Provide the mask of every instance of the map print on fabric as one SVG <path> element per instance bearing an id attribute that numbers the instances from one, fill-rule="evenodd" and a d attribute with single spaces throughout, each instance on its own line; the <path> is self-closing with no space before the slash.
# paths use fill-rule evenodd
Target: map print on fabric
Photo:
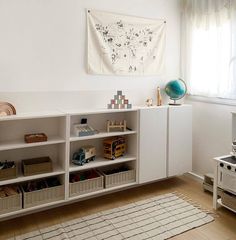
<path id="1" fill-rule="evenodd" d="M 88 32 L 88 72 L 94 74 L 104 74 L 127 75 L 151 75 L 162 74 L 164 67 L 165 33 L 166 23 L 162 20 L 157 20 L 134 17 L 97 11 L 89 10 L 87 14 Z"/>

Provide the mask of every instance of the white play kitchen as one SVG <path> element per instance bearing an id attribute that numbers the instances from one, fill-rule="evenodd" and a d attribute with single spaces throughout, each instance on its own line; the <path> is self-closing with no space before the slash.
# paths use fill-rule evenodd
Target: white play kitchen
<path id="1" fill-rule="evenodd" d="M 137 107 L 130 109 L 105 109 L 65 111 L 19 114 L 0 118 L 0 160 L 3 164 L 0 174 L 0 191 L 3 196 L 0 200 L 0 219 L 14 217 L 54 207 L 116 191 L 121 190 L 184 173 L 192 170 L 192 108 L 189 104 L 179 106 Z M 110 124 L 117 127 L 107 129 L 108 119 Z M 27 174 L 23 171 L 22 167 L 27 167 Z M 108 158 L 113 151 L 115 155 Z M 29 141 L 24 141 L 24 135 Z M 27 165 L 22 165 L 24 161 Z"/>
<path id="2" fill-rule="evenodd" d="M 232 150 L 230 154 L 230 155 L 223 156 L 214 158 L 214 177 L 213 198 L 213 208 L 216 209 L 220 206 L 226 207 L 228 209 L 236 213 L 236 112 L 232 112 Z M 218 200 L 218 188 L 222 189 L 221 197 Z"/>

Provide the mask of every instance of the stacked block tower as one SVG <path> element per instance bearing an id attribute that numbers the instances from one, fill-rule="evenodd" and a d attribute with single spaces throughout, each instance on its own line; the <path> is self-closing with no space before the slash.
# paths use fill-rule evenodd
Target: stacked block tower
<path id="1" fill-rule="evenodd" d="M 125 98 L 125 95 L 122 94 L 122 91 L 117 91 L 117 93 L 118 94 L 114 95 L 114 99 L 111 99 L 110 105 L 109 103 L 108 105 L 108 109 L 130 109 L 132 108 L 132 104 L 130 104 L 128 99 Z"/>

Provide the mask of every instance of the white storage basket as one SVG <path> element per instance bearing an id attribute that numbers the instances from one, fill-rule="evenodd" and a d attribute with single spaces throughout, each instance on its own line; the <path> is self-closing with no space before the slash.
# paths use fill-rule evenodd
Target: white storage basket
<path id="1" fill-rule="evenodd" d="M 85 180 L 72 183 L 70 183 L 70 197 L 72 197 L 88 193 L 98 191 L 102 189 L 104 189 L 104 178 L 101 174 L 97 172 L 99 176 L 95 178 Z"/>
<path id="2" fill-rule="evenodd" d="M 2 198 L 0 198 L 0 214 L 3 214 L 22 209 L 22 194 L 20 190 L 19 189 L 19 193 L 15 195 L 10 196 Z"/>
<path id="3" fill-rule="evenodd" d="M 125 184 L 135 182 L 135 170 L 133 169 L 131 170 L 129 170 L 117 173 L 107 175 L 104 173 L 103 173 L 105 177 L 105 188 L 109 188 Z"/>
<path id="4" fill-rule="evenodd" d="M 60 185 L 58 186 L 52 187 L 30 192 L 25 192 L 23 188 L 23 206 L 24 208 L 28 208 L 43 204 L 50 203 L 56 201 L 63 200 L 64 198 L 64 185 Z"/>

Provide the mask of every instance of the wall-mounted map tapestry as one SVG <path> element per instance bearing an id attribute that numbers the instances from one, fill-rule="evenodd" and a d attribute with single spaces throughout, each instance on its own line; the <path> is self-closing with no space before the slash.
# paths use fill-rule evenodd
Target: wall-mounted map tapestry
<path id="1" fill-rule="evenodd" d="M 91 74 L 102 74 L 125 75 L 155 75 L 163 73 L 165 60 L 164 56 L 165 48 L 165 34 L 166 24 L 164 20 L 148 19 L 104 12 L 100 11 L 88 10 L 87 13 L 88 41 L 88 72 Z"/>

